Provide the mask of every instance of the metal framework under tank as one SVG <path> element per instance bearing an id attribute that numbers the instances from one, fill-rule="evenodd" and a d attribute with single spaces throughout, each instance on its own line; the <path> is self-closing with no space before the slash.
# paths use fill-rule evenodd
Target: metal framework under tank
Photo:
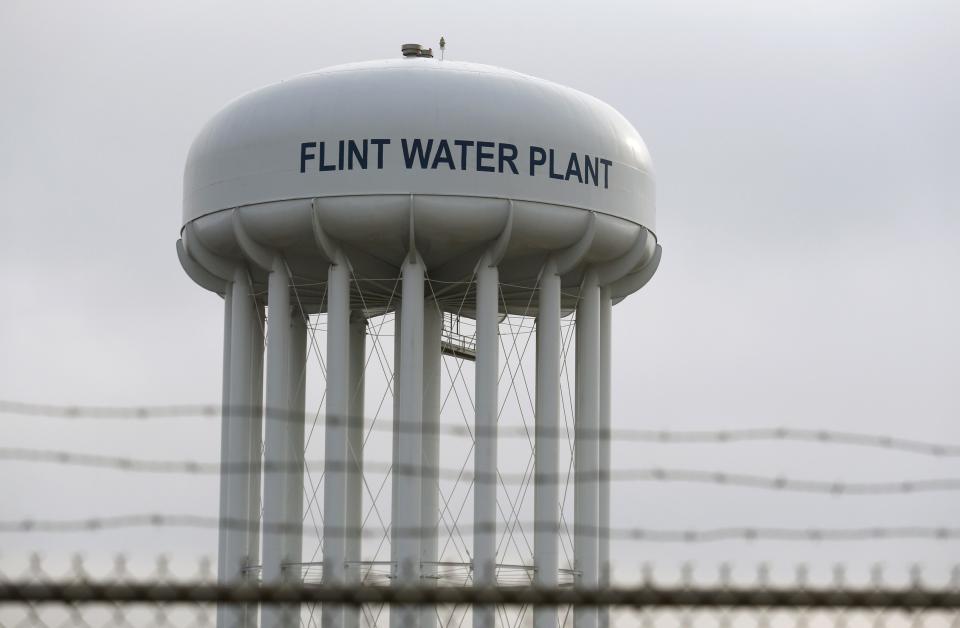
<path id="1" fill-rule="evenodd" d="M 362 538 L 359 534 L 363 469 L 363 399 L 366 320 L 395 307 L 398 318 L 394 372 L 392 554 L 388 564 L 394 584 L 437 582 L 437 487 L 430 473 L 438 458 L 439 380 L 444 338 L 443 312 L 465 313 L 476 322 L 475 340 L 460 357 L 474 359 L 475 437 L 472 584 L 491 585 L 511 569 L 531 572 L 534 583 L 549 588 L 571 578 L 558 568 L 561 317 L 576 310 L 576 355 L 574 513 L 574 585 L 588 587 L 602 585 L 609 560 L 609 445 L 611 306 L 649 281 L 659 264 L 660 248 L 647 228 L 620 218 L 576 208 L 500 199 L 420 195 L 385 195 L 291 200 L 219 211 L 188 222 L 176 247 L 181 263 L 194 282 L 224 297 L 222 466 L 250 465 L 247 473 L 222 473 L 220 490 L 219 577 L 223 582 L 243 578 L 249 566 L 259 563 L 265 583 L 302 578 L 304 380 L 296 377 L 306 359 L 306 329 L 302 313 L 326 313 L 326 390 L 323 583 L 359 582 Z M 498 323 L 504 314 L 535 312 L 536 350 L 534 490 L 534 565 L 496 565 L 497 493 Z M 323 626 L 357 627 L 357 613 L 333 606 L 323 609 Z M 436 626 L 436 615 L 398 610 L 391 614 L 391 625 Z M 256 626 L 252 611 L 223 608 L 218 613 L 218 626 Z M 298 625 L 290 608 L 263 607 L 261 626 Z M 557 627 L 557 609 L 536 608 L 533 622 L 536 627 Z M 475 627 L 494 626 L 494 609 L 474 609 Z M 575 619 L 578 626 L 595 626 L 604 616 L 584 608 Z M 436 295 L 424 294 L 427 276 L 449 285 Z M 290 295 L 293 278 L 317 287 Z M 264 310 L 270 317 L 264 366 Z"/>

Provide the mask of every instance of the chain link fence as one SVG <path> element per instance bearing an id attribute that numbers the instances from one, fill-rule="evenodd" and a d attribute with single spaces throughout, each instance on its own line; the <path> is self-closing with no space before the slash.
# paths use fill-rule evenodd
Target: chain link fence
<path id="1" fill-rule="evenodd" d="M 391 625 L 390 613 L 397 614 L 400 628 L 472 626 L 472 612 L 478 608 L 495 609 L 493 625 L 512 628 L 532 626 L 534 609 L 553 609 L 558 626 L 591 626 L 594 614 L 600 627 L 729 628 L 813 628 L 838 626 L 844 628 L 955 628 L 960 625 L 960 567 L 945 579 L 927 580 L 917 568 L 908 578 L 889 583 L 878 567 L 865 582 L 849 582 L 839 567 L 829 582 L 813 582 L 804 568 L 797 569 L 790 583 L 772 581 L 767 567 L 761 567 L 750 584 L 732 578 L 729 567 L 722 567 L 709 582 L 694 578 L 689 566 L 669 582 L 655 576 L 652 567 L 644 567 L 639 581 L 588 590 L 567 586 L 546 589 L 523 585 L 482 588 L 441 583 L 412 587 L 396 587 L 384 584 L 335 586 L 306 580 L 279 585 L 263 584 L 253 579 L 218 585 L 209 560 L 197 562 L 194 569 L 175 574 L 168 559 L 160 558 L 151 569 L 135 571 L 122 556 L 106 569 L 94 570 L 78 557 L 65 569 L 53 570 L 35 555 L 22 570 L 0 576 L 0 625 L 13 627 L 120 626 L 163 626 L 168 627 L 281 625 L 320 626 L 321 611 L 342 614 L 344 626 L 374 627 Z"/>

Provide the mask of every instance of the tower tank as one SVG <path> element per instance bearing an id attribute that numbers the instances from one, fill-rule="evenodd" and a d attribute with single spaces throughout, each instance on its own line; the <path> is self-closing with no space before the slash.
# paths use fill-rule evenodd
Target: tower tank
<path id="1" fill-rule="evenodd" d="M 391 583 L 420 585 L 437 579 L 438 364 L 442 354 L 474 362 L 473 540 L 469 583 L 497 585 L 497 427 L 500 321 L 507 315 L 531 317 L 536 336 L 532 583 L 542 586 L 558 585 L 561 319 L 575 312 L 574 585 L 601 587 L 609 564 L 609 517 L 610 331 L 612 306 L 649 282 L 661 259 L 655 231 L 654 183 L 649 153 L 634 127 L 612 107 L 582 92 L 505 69 L 428 57 L 419 47 L 404 46 L 404 58 L 331 67 L 253 91 L 228 104 L 203 127 L 189 151 L 184 176 L 183 223 L 176 249 L 184 269 L 197 284 L 225 298 L 221 462 L 225 469 L 246 465 L 247 472 L 221 474 L 218 576 L 223 583 L 248 577 L 254 565 L 264 582 L 299 581 L 303 514 L 304 384 L 302 376 L 309 316 L 322 317 L 326 329 L 323 516 L 323 583 L 360 582 L 350 566 L 362 563 L 360 494 L 363 477 L 363 377 L 367 321 L 390 314 L 396 318 L 390 559 Z M 354 611 L 331 606 L 323 610 L 323 625 L 356 627 L 361 620 Z M 218 625 L 256 625 L 256 609 L 219 609 Z M 390 625 L 436 626 L 435 615 L 410 610 L 390 614 Z M 263 607 L 262 626 L 297 624 L 297 609 Z M 557 626 L 557 609 L 535 608 L 535 626 Z M 581 610 L 576 625 L 593 626 L 605 619 L 595 611 Z M 494 626 L 492 609 L 475 609 L 474 626 Z M 476 330 L 467 337 L 453 329 L 464 319 Z"/>

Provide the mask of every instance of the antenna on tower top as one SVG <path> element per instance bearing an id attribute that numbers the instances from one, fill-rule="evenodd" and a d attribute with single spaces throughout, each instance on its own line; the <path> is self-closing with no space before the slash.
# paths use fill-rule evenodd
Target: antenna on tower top
<path id="1" fill-rule="evenodd" d="M 446 43 L 445 39 L 442 35 L 439 42 L 440 54 L 440 58 L 442 62 L 444 55 Z"/>

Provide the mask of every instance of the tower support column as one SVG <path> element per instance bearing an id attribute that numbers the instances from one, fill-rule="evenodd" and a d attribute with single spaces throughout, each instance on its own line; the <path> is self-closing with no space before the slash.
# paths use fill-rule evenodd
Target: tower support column
<path id="1" fill-rule="evenodd" d="M 498 331 L 498 269 L 488 252 L 481 260 L 476 275 L 476 340 L 475 391 L 474 510 L 473 586 L 492 586 L 496 584 L 495 564 L 496 560 L 497 486 L 496 481 L 497 459 L 498 379 L 499 336 Z M 492 605 L 473 608 L 473 628 L 486 628 L 494 626 L 495 609 Z"/>
<path id="2" fill-rule="evenodd" d="M 346 541 L 346 578 L 348 582 L 358 584 L 362 581 L 362 526 L 364 437 L 365 439 L 364 405 L 365 384 L 364 375 L 366 359 L 366 332 L 367 324 L 362 312 L 353 311 L 350 318 L 349 357 L 349 383 L 350 395 L 347 430 L 348 458 L 346 486 L 346 527 L 348 535 Z M 347 607 L 344 611 L 344 628 L 359 628 L 360 609 L 356 607 Z"/>
<path id="3" fill-rule="evenodd" d="M 232 293 L 225 300 L 225 308 L 229 313 L 229 342 L 225 348 L 224 396 L 228 398 L 223 410 L 221 437 L 221 474 L 218 578 L 221 583 L 235 582 L 248 577 L 247 568 L 259 562 L 260 459 L 262 408 L 263 310 L 255 301 L 246 268 L 236 268 L 230 287 Z M 256 609 L 234 605 L 220 605 L 217 612 L 218 627 L 237 626 L 245 628 L 256 626 Z"/>
<path id="4" fill-rule="evenodd" d="M 612 322 L 612 301 L 609 287 L 602 287 L 600 291 L 599 344 L 599 458 L 598 466 L 599 476 L 599 510 L 598 519 L 599 537 L 598 541 L 599 577 L 599 585 L 606 588 L 611 584 L 610 524 L 611 502 L 611 452 L 612 354 L 611 330 Z M 598 621 L 600 628 L 610 628 L 610 608 L 601 606 L 598 610 Z"/>
<path id="5" fill-rule="evenodd" d="M 350 384 L 350 270 L 345 256 L 337 250 L 328 271 L 327 300 L 327 377 L 325 447 L 323 580 L 325 584 L 337 585 L 345 583 L 345 570 L 347 536 L 346 532 L 347 450 L 347 429 L 351 395 Z M 327 604 L 322 608 L 321 619 L 323 628 L 340 628 L 343 624 L 343 607 Z"/>
<path id="6" fill-rule="evenodd" d="M 559 421 L 561 344 L 560 329 L 560 299 L 561 285 L 555 262 L 551 259 L 545 265 L 540 278 L 536 327 L 536 384 L 534 486 L 534 543 L 535 585 L 543 587 L 557 587 L 559 528 Z M 539 606 L 534 608 L 534 628 L 557 628 L 557 611 L 555 607 Z"/>
<path id="7" fill-rule="evenodd" d="M 398 396 L 397 411 L 397 442 L 393 471 L 397 478 L 393 502 L 395 542 L 392 548 L 394 583 L 399 586 L 417 586 L 420 580 L 421 479 L 421 419 L 423 415 L 424 283 L 425 274 L 423 262 L 415 250 L 411 250 L 403 263 L 400 332 L 400 350 L 399 361 L 395 363 L 398 385 L 395 392 Z M 394 628 L 416 628 L 417 612 L 415 608 L 392 607 L 389 621 Z"/>
<path id="8" fill-rule="evenodd" d="M 293 415 L 292 321 L 289 289 L 290 279 L 283 261 L 278 256 L 269 275 L 268 290 L 266 400 L 266 417 L 264 451 L 263 538 L 263 555 L 261 577 L 264 583 L 276 584 L 291 576 L 285 572 L 284 564 L 299 561 L 299 555 L 293 555 L 293 539 L 302 536 L 297 530 L 303 524 L 297 512 L 293 512 L 288 485 L 291 481 L 298 456 L 294 449 L 294 433 L 300 423 Z M 264 628 L 277 628 L 291 623 L 293 609 L 287 606 L 264 605 L 261 610 L 261 623 Z"/>
<path id="9" fill-rule="evenodd" d="M 219 501 L 219 516 L 222 523 L 229 515 L 228 511 L 232 486 L 231 474 L 225 472 L 225 466 L 230 460 L 230 436 L 231 418 L 235 415 L 231 407 L 230 383 L 232 363 L 231 359 L 233 283 L 227 282 L 224 294 L 224 321 L 221 416 L 220 452 Z M 218 536 L 218 582 L 223 584 L 229 581 L 227 565 L 234 561 L 227 559 L 226 554 L 230 533 L 221 523 Z"/>
<path id="10" fill-rule="evenodd" d="M 393 396 L 392 403 L 392 444 L 391 459 L 393 468 L 391 474 L 391 563 L 391 577 L 396 578 L 396 562 L 395 558 L 399 542 L 398 528 L 395 522 L 399 521 L 400 499 L 399 501 L 401 476 L 397 473 L 396 466 L 399 459 L 400 437 L 400 399 L 399 395 L 400 377 L 399 371 L 401 358 L 402 306 L 398 306 L 394 313 L 393 354 L 393 370 L 391 383 Z"/>
<path id="11" fill-rule="evenodd" d="M 424 304 L 423 349 L 423 403 L 421 433 L 421 525 L 423 529 L 420 550 L 421 573 L 420 582 L 425 586 L 437 585 L 439 542 L 439 523 L 440 503 L 439 486 L 440 442 L 439 438 L 441 369 L 441 349 L 442 315 L 435 300 L 430 296 Z M 422 606 L 420 610 L 420 628 L 436 628 L 438 621 L 437 609 L 431 606 Z"/>
<path id="12" fill-rule="evenodd" d="M 291 321 L 290 377 L 291 394 L 290 401 L 291 428 L 288 437 L 292 461 L 286 485 L 287 495 L 286 507 L 290 520 L 297 522 L 287 539 L 287 550 L 291 563 L 300 563 L 302 559 L 302 531 L 304 496 L 305 408 L 307 347 L 307 316 L 294 305 Z M 296 582 L 302 578 L 302 570 L 300 564 L 295 564 L 284 570 L 284 577 Z"/>
<path id="13" fill-rule="evenodd" d="M 600 291 L 596 272 L 590 269 L 583 279 L 577 311 L 576 328 L 576 378 L 574 469 L 574 550 L 577 587 L 596 588 L 599 583 L 598 541 L 599 533 L 599 474 L 599 445 L 598 440 L 600 400 Z M 575 628 L 596 628 L 598 615 L 596 608 L 582 607 L 575 612 Z"/>

